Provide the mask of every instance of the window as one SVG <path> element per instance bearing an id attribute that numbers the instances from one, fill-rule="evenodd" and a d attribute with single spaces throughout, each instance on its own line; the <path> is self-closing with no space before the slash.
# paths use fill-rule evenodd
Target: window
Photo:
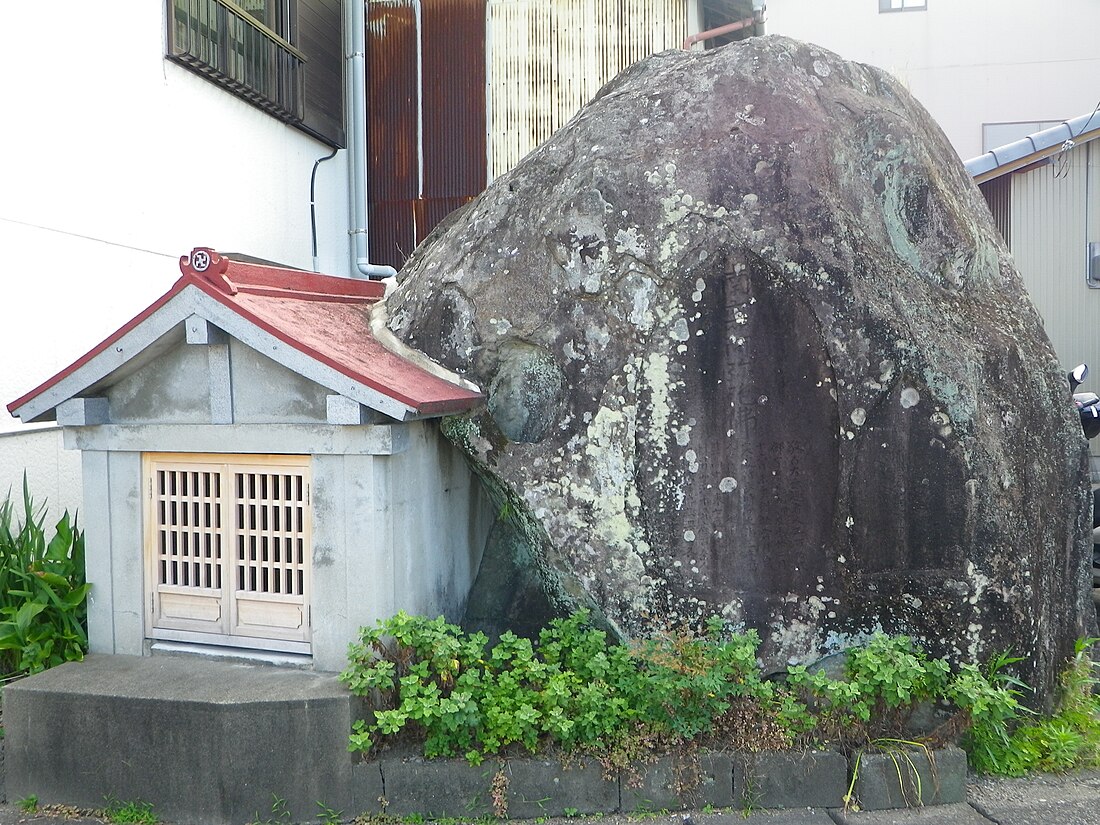
<path id="1" fill-rule="evenodd" d="M 927 0 L 879 0 L 879 9 L 880 13 L 885 12 L 915 11 L 927 10 Z"/>
<path id="2" fill-rule="evenodd" d="M 145 481 L 148 497 L 146 528 L 146 575 L 150 621 L 147 637 L 309 653 L 310 617 L 310 480 L 308 457 L 146 454 Z"/>
<path id="3" fill-rule="evenodd" d="M 168 0 L 168 57 L 283 121 L 338 147 L 344 145 L 343 112 L 342 20 L 340 0 Z"/>

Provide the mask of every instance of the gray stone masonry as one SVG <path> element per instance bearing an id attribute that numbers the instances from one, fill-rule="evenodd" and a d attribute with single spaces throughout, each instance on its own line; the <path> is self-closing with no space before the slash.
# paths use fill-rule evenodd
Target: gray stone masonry
<path id="1" fill-rule="evenodd" d="M 384 812 L 386 804 L 384 787 L 380 763 L 372 761 L 354 764 L 352 770 L 352 806 L 351 810 L 359 814 L 378 814 Z"/>
<path id="2" fill-rule="evenodd" d="M 733 804 L 732 762 L 729 755 L 721 753 L 703 753 L 677 757 L 664 757 L 652 763 L 637 765 L 636 775 L 625 775 L 620 778 L 621 811 L 638 812 L 711 807 L 728 807 Z"/>
<path id="3" fill-rule="evenodd" d="M 838 808 L 843 806 L 848 774 L 848 762 L 839 752 L 809 751 L 805 752 L 768 752 L 739 754 L 734 758 L 733 777 L 733 804 L 745 808 L 804 808 L 809 807 Z"/>
<path id="4" fill-rule="evenodd" d="M 385 813 L 400 817 L 416 814 L 429 818 L 475 818 L 492 814 L 491 788 L 493 777 L 499 768 L 495 761 L 475 766 L 461 760 L 431 760 L 415 757 L 407 759 L 382 760 L 380 764 L 387 804 Z"/>
<path id="5" fill-rule="evenodd" d="M 855 777 L 853 794 L 861 809 L 867 811 L 959 803 L 966 802 L 966 753 L 953 747 L 935 751 L 912 749 L 883 753 L 864 753 L 853 766 Z"/>
<path id="6" fill-rule="evenodd" d="M 554 816 L 599 814 L 619 809 L 619 783 L 605 780 L 601 766 L 594 762 L 580 759 L 564 764 L 557 759 L 532 759 L 510 760 L 506 765 L 508 816 L 515 818 L 537 818 L 545 816 Z"/>

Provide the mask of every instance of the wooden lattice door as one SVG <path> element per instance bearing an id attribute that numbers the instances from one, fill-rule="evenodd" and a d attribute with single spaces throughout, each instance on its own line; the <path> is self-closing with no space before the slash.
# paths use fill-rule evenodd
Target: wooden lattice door
<path id="1" fill-rule="evenodd" d="M 308 458 L 292 456 L 232 456 L 147 454 L 146 473 L 149 495 L 146 548 L 151 638 L 192 639 L 232 645 L 302 651 L 309 641 L 310 529 L 310 483 Z"/>

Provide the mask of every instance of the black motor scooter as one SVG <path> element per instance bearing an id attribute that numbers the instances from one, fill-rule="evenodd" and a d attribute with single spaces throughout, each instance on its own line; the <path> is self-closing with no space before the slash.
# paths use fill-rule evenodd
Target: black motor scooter
<path id="1" fill-rule="evenodd" d="M 1093 392 L 1077 393 L 1077 389 L 1089 375 L 1088 365 L 1080 364 L 1067 374 L 1073 399 L 1079 413 L 1082 429 L 1086 438 L 1091 439 L 1100 434 L 1100 396 Z M 1100 488 L 1093 489 L 1093 600 L 1100 612 Z"/>

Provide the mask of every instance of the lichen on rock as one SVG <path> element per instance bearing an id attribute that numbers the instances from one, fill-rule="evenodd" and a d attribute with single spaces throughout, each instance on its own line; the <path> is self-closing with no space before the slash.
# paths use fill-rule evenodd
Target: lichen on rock
<path id="1" fill-rule="evenodd" d="M 627 638 L 719 614 L 761 633 L 766 665 L 810 661 L 877 629 L 913 634 L 938 654 L 980 657 L 1006 648 L 1030 659 L 1029 677 L 1045 698 L 1074 637 L 1087 631 L 1087 478 L 1084 446 L 1055 357 L 981 197 L 935 123 L 898 83 L 880 71 L 783 37 L 763 37 L 702 53 L 666 52 L 640 62 L 605 87 L 568 125 L 432 235 L 412 256 L 387 304 L 390 329 L 401 339 L 488 390 L 488 405 L 447 429 L 514 521 L 488 554 L 471 599 L 483 627 L 532 632 L 544 616 L 590 605 L 607 627 Z"/>

